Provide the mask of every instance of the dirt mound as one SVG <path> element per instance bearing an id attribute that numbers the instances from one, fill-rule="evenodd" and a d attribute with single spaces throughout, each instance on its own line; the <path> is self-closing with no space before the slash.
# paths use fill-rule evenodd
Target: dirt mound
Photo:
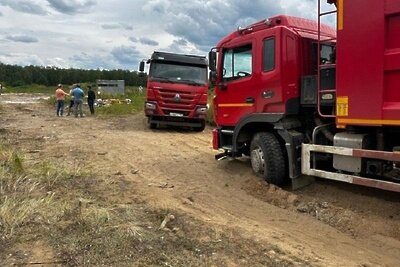
<path id="1" fill-rule="evenodd" d="M 261 200 L 283 209 L 287 209 L 291 211 L 306 214 L 343 232 L 349 234 L 354 237 L 366 237 L 378 234 L 390 238 L 400 240 L 400 231 L 398 202 L 395 196 L 387 203 L 383 210 L 375 210 L 371 207 L 375 207 L 385 201 L 379 199 L 370 199 L 361 209 L 354 207 L 359 205 L 351 205 L 352 198 L 347 198 L 336 201 L 341 198 L 340 194 L 334 198 L 330 197 L 326 198 L 320 197 L 318 198 L 309 194 L 305 194 L 301 191 L 287 191 L 290 189 L 283 189 L 259 180 L 248 179 L 243 189 L 250 194 Z M 325 193 L 329 193 L 333 191 L 325 187 Z M 317 185 L 311 185 L 311 187 L 321 187 L 317 180 Z M 342 195 L 348 194 L 348 191 L 343 191 Z M 344 200 L 347 207 L 342 206 Z M 313 189 L 303 189 L 309 191 Z M 353 196 L 353 199 L 357 197 Z"/>

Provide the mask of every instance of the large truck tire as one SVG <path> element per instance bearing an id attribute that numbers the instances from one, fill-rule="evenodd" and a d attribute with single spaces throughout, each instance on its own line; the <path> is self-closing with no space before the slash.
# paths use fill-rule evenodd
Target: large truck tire
<path id="1" fill-rule="evenodd" d="M 206 126 L 205 122 L 203 122 L 202 121 L 201 126 L 195 127 L 192 129 L 197 132 L 201 132 L 204 131 L 204 130 Z"/>
<path id="2" fill-rule="evenodd" d="M 157 129 L 157 123 L 150 123 L 148 124 L 150 129 Z"/>
<path id="3" fill-rule="evenodd" d="M 273 184 L 278 186 L 282 186 L 286 181 L 286 173 L 285 160 L 284 153 L 280 144 L 277 138 L 273 133 L 267 132 L 261 132 L 254 135 L 250 147 L 250 152 L 251 164 L 254 172 L 259 176 L 265 179 L 268 183 Z"/>

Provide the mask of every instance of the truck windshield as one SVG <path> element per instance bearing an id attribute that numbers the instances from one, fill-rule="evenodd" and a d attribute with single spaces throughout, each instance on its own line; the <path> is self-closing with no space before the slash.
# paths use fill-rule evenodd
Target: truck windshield
<path id="1" fill-rule="evenodd" d="M 155 80 L 168 82 L 175 83 L 182 83 L 194 85 L 203 85 L 207 84 L 207 69 L 205 66 L 187 65 L 168 63 L 152 62 L 150 69 L 150 79 Z"/>

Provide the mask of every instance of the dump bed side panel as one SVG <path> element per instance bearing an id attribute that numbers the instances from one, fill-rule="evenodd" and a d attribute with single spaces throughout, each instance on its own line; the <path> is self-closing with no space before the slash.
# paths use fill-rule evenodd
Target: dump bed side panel
<path id="1" fill-rule="evenodd" d="M 392 0 L 385 0 L 385 34 L 384 75 L 384 94 L 383 119 L 400 119 L 400 1 Z"/>
<path id="2" fill-rule="evenodd" d="M 342 0 L 338 3 L 344 6 L 339 7 L 338 21 L 342 21 L 338 26 L 337 55 L 337 85 L 338 105 L 338 124 L 355 125 L 381 125 L 385 124 L 392 125 L 400 125 L 400 2 L 396 0 L 372 0 L 367 2 L 362 0 Z"/>

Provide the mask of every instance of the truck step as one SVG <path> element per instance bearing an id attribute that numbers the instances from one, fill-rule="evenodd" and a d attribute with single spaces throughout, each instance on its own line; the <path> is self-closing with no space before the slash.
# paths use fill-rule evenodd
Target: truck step
<path id="1" fill-rule="evenodd" d="M 229 145 L 228 146 L 224 146 L 221 148 L 227 151 L 232 151 L 233 147 L 234 146 Z"/>
<path id="2" fill-rule="evenodd" d="M 222 134 L 231 135 L 233 135 L 234 131 L 235 130 L 223 129 L 221 131 Z"/>

